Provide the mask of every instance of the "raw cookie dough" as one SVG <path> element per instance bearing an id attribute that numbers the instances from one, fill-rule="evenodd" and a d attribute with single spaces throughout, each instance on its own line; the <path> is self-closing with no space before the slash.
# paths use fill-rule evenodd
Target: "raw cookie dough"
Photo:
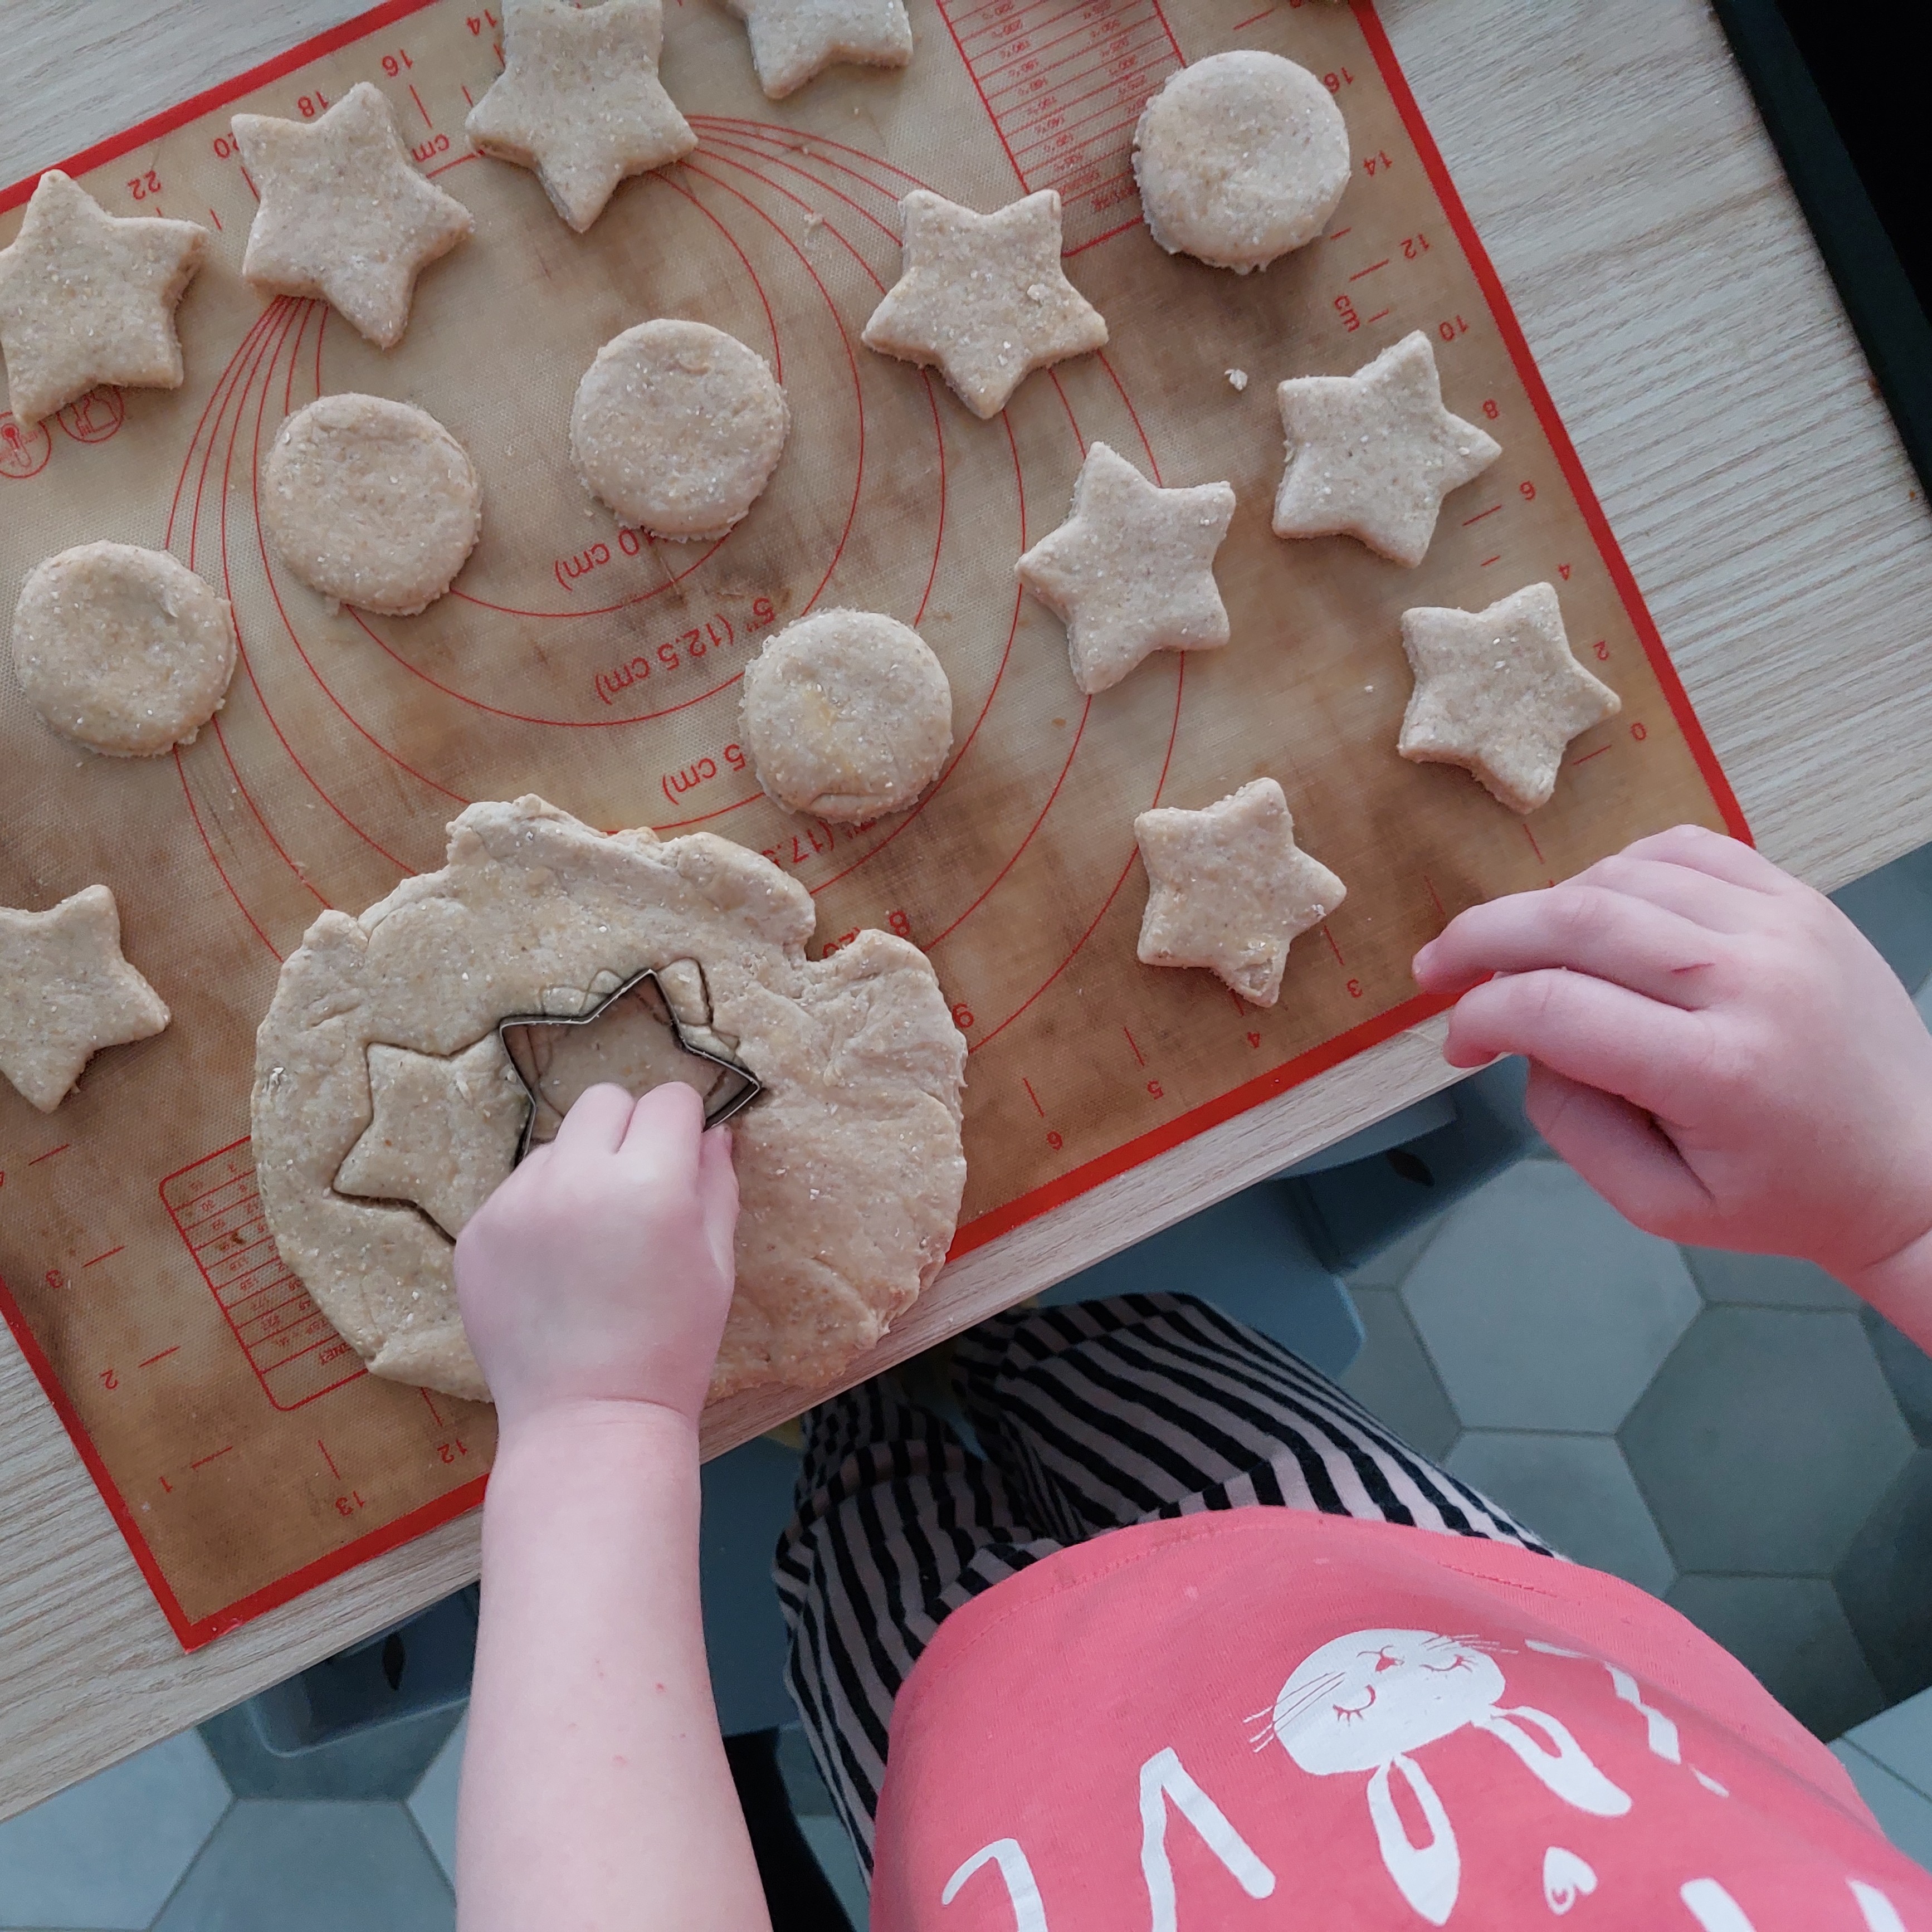
<path id="1" fill-rule="evenodd" d="M 446 1058 L 376 1042 L 367 1049 L 373 1118 L 338 1170 L 334 1185 L 342 1195 L 413 1203 L 453 1240 L 512 1168 L 531 1102 L 497 1034 L 492 1031 L 464 1052 Z"/>
<path id="2" fill-rule="evenodd" d="M 472 1048 L 506 1016 L 583 1011 L 599 976 L 696 960 L 712 1027 L 766 1088 L 731 1128 L 742 1207 L 736 1238 L 737 1286 L 712 1385 L 715 1395 L 770 1382 L 822 1385 L 874 1342 L 944 1262 L 965 1178 L 958 1125 L 965 1048 L 928 962 L 914 946 L 869 929 L 822 962 L 805 957 L 816 913 L 806 888 L 758 855 L 703 832 L 661 843 L 646 830 L 602 836 L 536 798 L 471 805 L 452 825 L 446 869 L 409 879 L 359 918 L 325 911 L 288 961 L 259 1037 L 251 1122 L 258 1186 L 280 1254 L 333 1323 L 377 1373 L 475 1399 L 488 1395 L 457 1312 L 449 1240 L 416 1209 L 350 1198 L 333 1185 L 344 1160 L 373 1123 L 369 1048 L 377 1042 L 447 1059 Z"/>
<path id="3" fill-rule="evenodd" d="M 471 110 L 464 126 L 473 146 L 484 154 L 534 170 L 556 211 L 573 229 L 583 232 L 596 220 L 622 178 L 662 167 L 694 148 L 698 139 L 661 84 L 658 69 L 663 38 L 662 0 L 608 0 L 581 8 L 570 0 L 506 0 L 503 14 L 504 72 Z"/>
<path id="4" fill-rule="evenodd" d="M 418 274 L 472 232 L 472 217 L 461 203 L 424 177 L 413 165 L 387 98 L 371 82 L 358 82 L 313 123 L 251 114 L 233 116 L 232 134 L 261 199 L 249 231 L 242 274 L 264 292 L 326 300 L 367 339 L 386 350 L 405 334 Z"/>
<path id="5" fill-rule="evenodd" d="M 117 904 L 109 888 L 96 884 L 40 913 L 0 907 L 0 1073 L 42 1112 L 52 1113 L 76 1083 L 90 1057 L 104 1047 L 143 1040 L 160 1032 L 169 1024 L 170 1011 L 149 984 L 122 958 Z"/>
<path id="6" fill-rule="evenodd" d="M 998 416 L 1022 380 L 1032 370 L 1105 346 L 1109 337 L 1104 319 L 1068 280 L 1061 267 L 1061 202 L 1057 191 L 1046 188 L 983 215 L 924 189 L 915 189 L 902 200 L 902 266 L 900 278 L 875 308 L 862 334 L 867 346 L 900 359 L 937 368 L 968 407 L 984 420 Z"/>
<path id="7" fill-rule="evenodd" d="M 790 415 L 784 396 L 765 360 L 736 338 L 707 324 L 661 318 L 631 328 L 605 344 L 580 382 L 571 416 L 572 457 L 585 484 L 626 524 L 676 541 L 720 537 L 743 517 L 764 490 L 786 444 Z"/>
<path id="8" fill-rule="evenodd" d="M 836 821 L 866 822 L 904 808 L 937 778 L 951 746 L 952 700 L 949 680 L 938 658 L 915 631 L 885 615 L 830 609 L 800 619 L 772 637 L 742 675 L 742 709 L 745 744 L 763 789 L 784 808 Z"/>
<path id="9" fill-rule="evenodd" d="M 1214 54 L 1174 74 L 1144 108 L 1134 136 L 1133 164 L 1149 234 L 1169 254 L 1187 254 L 1210 265 L 1247 273 L 1310 242 L 1322 232 L 1350 180 L 1352 166 L 1346 123 L 1328 89 L 1312 72 L 1278 55 L 1250 49 Z"/>
<path id="10" fill-rule="evenodd" d="M 727 7 L 747 24 L 754 68 L 766 97 L 776 100 L 788 95 L 830 64 L 844 62 L 902 68 L 910 61 L 914 42 L 904 0 L 726 0 Z"/>
<path id="11" fill-rule="evenodd" d="M 175 324 L 175 308 L 204 258 L 208 232 L 196 224 L 163 218 L 113 218 L 60 170 L 49 170 L 39 179 L 14 242 L 0 252 L 0 353 L 4 356 L 10 413 L 28 429 L 100 384 L 177 388 L 184 380 L 183 360 Z"/>
<path id="12" fill-rule="evenodd" d="M 1426 334 L 1414 331 L 1348 377 L 1312 376 L 1283 381 L 1276 392 L 1287 442 L 1287 463 L 1276 497 L 1271 526 L 1279 536 L 1302 538 L 1346 533 L 1396 563 L 1414 567 L 1426 556 L 1446 494 L 1481 474 L 1502 454 L 1501 446 L 1482 430 L 1449 412 L 1443 405 L 1432 346 Z"/>
<path id="13" fill-rule="evenodd" d="M 426 411 L 383 398 L 345 393 L 322 397 L 284 422 L 263 462 L 260 519 L 273 548 L 298 579 L 325 596 L 380 614 L 412 615 L 447 591 L 480 535 L 482 491 L 477 472 L 463 446 Z"/>
<path id="14" fill-rule="evenodd" d="M 1574 658 L 1564 631 L 1557 593 L 1550 584 L 1534 584 L 1478 613 L 1439 608 L 1413 608 L 1402 616 L 1402 640 L 1415 680 L 1397 745 L 1401 756 L 1418 763 L 1451 763 L 1470 770 L 1498 800 L 1524 814 L 1546 803 L 1553 791 L 1568 745 L 1578 734 L 1620 712 L 1621 699 Z"/>
<path id="15" fill-rule="evenodd" d="M 97 752 L 114 756 L 152 755 L 190 742 L 222 704 L 236 662 L 236 638 L 231 608 L 202 578 L 169 554 L 100 541 L 79 546 L 45 560 L 28 574 L 14 611 L 12 634 L 14 662 L 23 693 L 51 728 Z"/>
<path id="16" fill-rule="evenodd" d="M 1070 519 L 1022 555 L 1016 568 L 1019 580 L 1064 620 L 1074 680 L 1090 695 L 1118 683 L 1156 649 L 1187 650 L 1224 646 L 1230 635 L 1229 620 L 1213 573 L 1214 558 L 1228 530 L 1237 501 L 1232 487 L 1225 482 L 1175 489 L 1158 488 L 1103 442 L 1090 444 L 1077 480 Z"/>
<path id="17" fill-rule="evenodd" d="M 1158 808 L 1138 816 L 1135 832 L 1151 886 L 1136 952 L 1144 964 L 1211 969 L 1240 997 L 1258 1007 L 1276 1004 L 1292 940 L 1331 915 L 1346 896 L 1342 880 L 1297 847 L 1284 793 L 1276 780 L 1263 777 L 1202 811 Z"/>

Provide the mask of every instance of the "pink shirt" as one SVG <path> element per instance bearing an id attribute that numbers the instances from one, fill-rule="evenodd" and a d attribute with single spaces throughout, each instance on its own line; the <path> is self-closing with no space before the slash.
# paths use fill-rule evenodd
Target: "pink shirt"
<path id="1" fill-rule="evenodd" d="M 1932 1932 L 1932 1877 L 1888 1845 L 1840 1764 L 1727 1654 L 1666 1606 L 1617 1580 L 1502 1544 L 1282 1508 L 1251 1508 L 1128 1528 L 1043 1560 L 950 1616 L 897 1700 L 878 1822 L 872 1932 L 1226 1932 L 1263 1928 L 1545 1928 L 1570 1914 L 1579 1928 L 1666 1932 Z"/>

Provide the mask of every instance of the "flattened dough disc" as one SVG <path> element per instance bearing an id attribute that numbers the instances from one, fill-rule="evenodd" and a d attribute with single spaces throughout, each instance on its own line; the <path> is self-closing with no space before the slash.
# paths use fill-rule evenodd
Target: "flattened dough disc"
<path id="1" fill-rule="evenodd" d="M 765 1090 L 731 1126 L 742 1208 L 736 1238 L 737 1287 L 713 1380 L 714 1395 L 771 1382 L 820 1386 L 874 1342 L 944 1264 L 965 1179 L 959 1130 L 965 1046 L 925 955 L 890 934 L 868 930 L 826 960 L 806 958 L 816 912 L 805 888 L 760 855 L 702 832 L 660 843 L 647 830 L 602 835 L 536 798 L 471 805 L 452 825 L 446 868 L 407 880 L 359 918 L 325 911 L 287 962 L 259 1035 L 251 1122 L 259 1186 L 280 1252 L 329 1318 L 376 1373 L 477 1400 L 488 1392 L 464 1334 L 455 1300 L 450 1240 L 416 1208 L 347 1197 L 334 1184 L 373 1118 L 369 1048 L 376 1043 L 452 1061 L 513 1015 L 583 1012 L 599 991 L 655 967 L 683 1020 L 682 962 L 696 961 L 713 1030 Z"/>
<path id="2" fill-rule="evenodd" d="M 340 602 L 385 615 L 412 615 L 447 591 L 480 535 L 482 490 L 475 466 L 458 440 L 424 410 L 390 399 L 344 393 L 320 398 L 284 422 L 262 465 L 262 519 L 271 543 L 292 572 L 311 588 Z"/>
<path id="3" fill-rule="evenodd" d="M 104 541 L 78 546 L 45 560 L 28 574 L 14 611 L 11 644 L 22 692 L 52 729 L 98 752 L 115 756 L 151 756 L 190 742 L 223 703 L 237 658 L 232 609 L 201 578 L 170 554 Z"/>

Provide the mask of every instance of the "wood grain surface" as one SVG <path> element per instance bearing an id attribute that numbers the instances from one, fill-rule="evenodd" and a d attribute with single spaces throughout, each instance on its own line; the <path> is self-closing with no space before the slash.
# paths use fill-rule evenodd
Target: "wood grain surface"
<path id="1" fill-rule="evenodd" d="M 1744 88 L 1708 10 L 1690 0 L 1640 0 L 1613 10 L 1574 0 L 1389 0 L 1383 14 L 1399 54 L 1708 733 L 1766 850 L 1820 885 L 1836 885 L 1932 837 L 1932 806 L 1918 775 L 1932 714 L 1932 551 L 1914 481 Z M 10 1811 L 405 1616 L 475 1575 L 476 1525 L 467 1517 L 364 1566 L 192 1655 L 183 1657 L 62 1430 L 10 1341 L 0 1349 L 0 1813 Z M 330 0 L 304 0 L 265 15 L 232 0 L 150 10 L 111 0 L 77 10 L 49 0 L 13 0 L 0 77 L 0 182 L 25 174 L 268 56 L 352 10 Z M 950 1272 L 947 1328 L 1060 1277 L 1444 1084 L 1433 1025 L 1396 1040 L 968 1256 Z M 928 1345 L 939 1330 L 915 1315 L 892 1340 L 895 1357 Z M 760 1418 L 750 1411 L 717 1419 L 735 1436 Z"/>

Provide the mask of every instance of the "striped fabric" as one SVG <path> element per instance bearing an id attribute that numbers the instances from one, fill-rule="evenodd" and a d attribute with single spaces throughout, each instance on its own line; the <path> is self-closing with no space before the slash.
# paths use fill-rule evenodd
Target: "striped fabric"
<path id="1" fill-rule="evenodd" d="M 952 1354 L 952 1393 L 966 1431 L 916 1401 L 891 1375 L 860 1385 L 808 1412 L 796 1514 L 781 1539 L 773 1572 L 792 1640 L 787 1678 L 824 1779 L 867 1872 L 896 1694 L 948 1612 L 1040 1558 L 1113 1528 L 1149 1520 L 1258 1504 L 1316 1510 L 1515 1543 L 1546 1554 L 1546 1546 L 1488 1500 L 1400 1442 L 1328 1378 L 1274 1342 L 1189 1297 L 1160 1294 L 1003 1314 L 960 1338 Z"/>

